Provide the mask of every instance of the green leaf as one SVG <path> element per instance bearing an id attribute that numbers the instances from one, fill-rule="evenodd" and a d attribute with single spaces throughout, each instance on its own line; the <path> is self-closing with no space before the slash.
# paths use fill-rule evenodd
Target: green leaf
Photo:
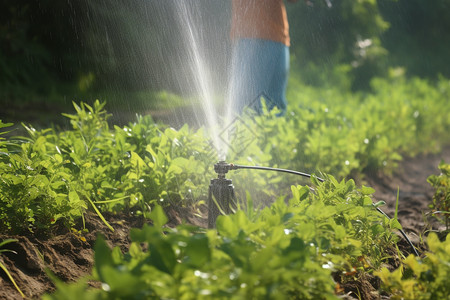
<path id="1" fill-rule="evenodd" d="M 185 252 L 187 258 L 186 262 L 196 267 L 200 268 L 211 259 L 211 251 L 209 245 L 209 241 L 207 236 L 203 234 L 195 234 L 189 238 L 187 246 Z"/>
<path id="2" fill-rule="evenodd" d="M 362 194 L 365 195 L 370 195 L 376 192 L 375 191 L 374 189 L 370 187 L 362 186 L 361 189 Z"/>
<path id="3" fill-rule="evenodd" d="M 150 255 L 149 262 L 158 269 L 164 272 L 169 274 L 173 274 L 174 269 L 177 262 L 175 254 L 172 248 L 170 243 L 164 240 L 160 236 L 160 238 L 152 241 L 149 245 Z"/>
<path id="4" fill-rule="evenodd" d="M 131 154 L 130 163 L 131 161 L 132 166 L 138 170 L 138 172 L 143 171 L 141 170 L 147 169 L 147 166 L 143 159 L 136 153 L 132 151 Z"/>
<path id="5" fill-rule="evenodd" d="M 239 228 L 237 226 L 233 221 L 230 216 L 226 215 L 221 215 L 217 218 L 216 225 L 217 231 L 218 231 L 220 235 L 227 237 L 233 237 L 237 236 L 239 232 Z"/>
<path id="6" fill-rule="evenodd" d="M 9 271 L 4 264 L 0 260 L 0 269 L 2 269 L 9 279 L 13 284 L 16 289 L 20 294 L 23 297 L 21 298 L 25 298 L 25 296 L 24 294 L 17 284 Z"/>
<path id="7" fill-rule="evenodd" d="M 72 202 L 79 202 L 80 200 L 78 193 L 75 191 L 70 191 L 68 197 L 69 195 L 69 201 Z"/>
<path id="8" fill-rule="evenodd" d="M 293 195 L 293 198 L 302 201 L 306 199 L 307 199 L 308 196 L 310 191 L 308 186 L 291 186 L 291 191 Z"/>
<path id="9" fill-rule="evenodd" d="M 162 228 L 168 221 L 168 219 L 163 209 L 160 205 L 155 205 L 150 214 L 150 218 L 153 222 L 153 225 L 157 228 Z"/>
<path id="10" fill-rule="evenodd" d="M 157 164 L 158 162 L 157 157 L 158 159 L 158 156 L 154 150 L 153 149 L 151 145 L 150 144 L 146 146 L 146 151 L 149 152 L 152 157 L 153 162 Z"/>
<path id="11" fill-rule="evenodd" d="M 167 171 L 167 174 L 173 174 L 177 175 L 182 174 L 184 170 L 183 169 L 183 168 L 178 165 L 173 163 L 173 160 Z"/>
<path id="12" fill-rule="evenodd" d="M 394 219 L 390 219 L 389 224 L 390 228 L 395 229 L 402 230 L 402 226 L 401 225 L 397 219 L 393 218 Z"/>
<path id="13" fill-rule="evenodd" d="M 87 198 L 88 200 L 91 205 L 96 213 L 106 226 L 113 232 L 114 232 L 114 228 L 110 225 L 101 213 L 93 202 L 88 196 Z"/>
<path id="14" fill-rule="evenodd" d="M 94 248 L 94 255 L 95 263 L 94 267 L 100 280 L 104 282 L 106 278 L 107 274 L 105 274 L 105 267 L 109 266 L 113 266 L 114 263 L 112 258 L 111 251 L 106 242 L 104 237 L 100 234 L 97 238 Z"/>
<path id="15" fill-rule="evenodd" d="M 366 195 L 363 199 L 363 205 L 366 206 L 372 206 L 373 204 L 373 202 L 371 198 L 367 196 Z"/>
<path id="16" fill-rule="evenodd" d="M 377 207 L 375 208 L 386 205 L 386 202 L 384 201 L 380 201 L 376 202 L 374 205 L 373 203 L 374 207 Z"/>

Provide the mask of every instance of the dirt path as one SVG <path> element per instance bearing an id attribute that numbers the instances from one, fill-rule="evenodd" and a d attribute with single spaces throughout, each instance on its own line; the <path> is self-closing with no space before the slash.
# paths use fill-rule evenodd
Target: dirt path
<path id="1" fill-rule="evenodd" d="M 7 245 L 8 249 L 14 250 L 17 254 L 8 253 L 0 256 L 0 262 L 4 263 L 24 293 L 31 298 L 39 298 L 43 293 L 51 291 L 55 288 L 45 272 L 46 268 L 50 269 L 55 275 L 64 281 L 72 281 L 89 274 L 93 264 L 93 247 L 98 233 L 104 234 L 111 245 L 119 246 L 123 251 L 127 250 L 129 243 L 128 233 L 131 227 L 142 227 L 144 220 L 121 216 L 109 216 L 108 220 L 116 230 L 112 233 L 96 216 L 86 215 L 86 222 L 89 233 L 81 235 L 75 232 L 63 233 L 48 239 L 39 240 L 31 236 L 0 236 L 0 240 L 7 238 L 17 238 L 20 242 Z M 426 182 L 427 177 L 433 174 L 439 174 L 438 165 L 441 160 L 450 162 L 450 146 L 441 153 L 436 155 L 423 155 L 413 158 L 406 158 L 400 164 L 397 172 L 390 177 L 366 178 L 366 185 L 373 187 L 376 191 L 375 196 L 376 200 L 383 200 L 388 204 L 381 208 L 392 217 L 394 215 L 397 190 L 399 188 L 399 206 L 398 217 L 406 232 L 414 242 L 418 242 L 425 225 L 422 215 L 431 201 L 434 189 Z M 4 273 L 0 271 L 0 299 L 22 299 Z M 169 217 L 173 226 L 181 222 L 180 215 L 190 215 L 186 212 L 169 211 Z M 201 226 L 206 226 L 205 220 L 192 217 L 186 221 Z"/>
<path id="2" fill-rule="evenodd" d="M 415 243 L 418 243 L 426 225 L 432 225 L 434 229 L 438 229 L 439 224 L 432 222 L 432 224 L 426 224 L 422 213 L 429 211 L 428 205 L 432 203 L 432 199 L 434 191 L 426 179 L 431 175 L 440 173 L 438 166 L 442 160 L 450 164 L 450 147 L 446 147 L 440 154 L 436 154 L 420 155 L 414 158 L 406 158 L 400 163 L 397 171 L 391 176 L 367 178 L 368 186 L 373 187 L 376 191 L 374 195 L 377 200 L 385 200 L 386 206 L 380 208 L 393 218 L 395 211 L 397 195 L 399 191 L 398 219 L 411 240 Z"/>

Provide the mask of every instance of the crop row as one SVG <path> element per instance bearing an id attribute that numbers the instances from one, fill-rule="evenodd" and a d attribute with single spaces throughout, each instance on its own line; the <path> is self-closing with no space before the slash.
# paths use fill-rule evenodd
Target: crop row
<path id="1" fill-rule="evenodd" d="M 208 230 L 187 225 L 170 228 L 163 227 L 167 219 L 161 207 L 157 206 L 150 215 L 154 226 L 145 225 L 142 229 L 133 229 L 131 233 L 132 243 L 128 252 L 122 253 L 118 247 L 111 250 L 102 238 L 98 239 L 95 248 L 95 267 L 93 273 L 94 279 L 101 282 L 102 289 L 90 289 L 84 280 L 72 285 L 58 284 L 58 291 L 44 299 L 265 299 L 337 299 L 335 293 L 343 294 L 335 280 L 342 285 L 366 272 L 378 269 L 386 257 L 387 250 L 397 239 L 390 229 L 395 222 L 391 222 L 375 210 L 370 196 L 374 189 L 364 187 L 358 190 L 352 180 L 339 182 L 330 176 L 326 182 L 317 186 L 314 193 L 306 186 L 292 186 L 293 197 L 288 201 L 281 197 L 270 206 L 259 211 L 239 210 L 234 214 L 218 217 L 216 230 Z"/>
<path id="2" fill-rule="evenodd" d="M 47 231 L 56 221 L 69 227 L 89 209 L 101 216 L 103 211 L 124 212 L 137 215 L 148 215 L 155 203 L 165 206 L 198 204 L 206 200 L 208 180 L 214 177 L 212 166 L 217 160 L 217 151 L 211 144 L 205 129 L 194 131 L 186 125 L 178 130 L 154 123 L 150 116 L 141 117 L 127 126 L 110 128 L 107 121 L 108 116 L 103 104 L 97 101 L 93 106 L 82 103 L 75 106 L 76 114 L 65 114 L 70 120 L 73 129 L 60 131 L 50 128 L 38 130 L 26 125 L 29 137 L 0 139 L 0 232 L 20 233 L 24 228 L 30 231 Z M 419 79 L 392 84 L 382 80 L 373 82 L 377 92 L 367 95 L 344 94 L 333 90 L 323 91 L 305 88 L 291 95 L 290 114 L 283 118 L 276 117 L 276 112 L 240 118 L 233 125 L 227 161 L 244 164 L 274 166 L 310 172 L 323 172 L 339 178 L 371 172 L 391 172 L 403 154 L 413 155 L 419 152 L 436 151 L 449 139 L 450 120 L 445 112 L 450 110 L 450 82 L 442 79 L 435 87 Z M 248 186 L 256 200 L 288 193 L 290 184 L 295 183 L 293 179 L 283 180 L 274 174 L 240 171 L 232 175 L 242 184 L 235 186 L 241 195 Z"/>
<path id="3" fill-rule="evenodd" d="M 399 226 L 397 220 L 386 218 L 375 209 L 371 197 L 374 190 L 367 187 L 357 188 L 352 180 L 339 182 L 329 175 L 324 183 L 313 182 L 315 188 L 313 192 L 306 186 L 292 186 L 292 198 L 287 201 L 281 197 L 271 205 L 259 211 L 239 209 L 235 214 L 219 216 L 216 229 L 208 230 L 188 225 L 180 225 L 175 228 L 164 227 L 167 219 L 162 208 L 157 205 L 149 217 L 153 220 L 153 226 L 144 225 L 143 229 L 133 229 L 130 234 L 132 242 L 128 251 L 124 253 L 117 247 L 110 249 L 102 237 L 97 240 L 95 247 L 95 265 L 91 279 L 101 282 L 101 289 L 90 288 L 85 279 L 68 285 L 57 280 L 57 292 L 44 296 L 44 300 L 71 299 L 312 299 L 338 299 L 349 292 L 356 293 L 355 288 L 349 290 L 349 283 L 356 283 L 362 299 L 379 297 L 382 290 L 388 291 L 392 299 L 446 299 L 449 291 L 449 272 L 450 239 L 441 242 L 434 233 L 430 234 L 427 241 L 429 250 L 422 258 L 411 255 L 403 259 L 401 267 L 392 272 L 382 265 L 398 256 L 393 249 L 398 237 L 391 232 Z M 374 275 L 381 279 L 382 285 L 369 290 L 363 288 Z"/>
<path id="4" fill-rule="evenodd" d="M 126 126 L 109 128 L 104 104 L 97 101 L 91 106 L 84 103 L 74 105 L 76 114 L 65 114 L 72 124 L 72 130 L 36 129 L 26 126 L 28 137 L 0 138 L 0 232 L 10 234 L 29 232 L 48 234 L 56 223 L 72 228 L 88 209 L 93 211 L 108 225 L 102 213 L 106 211 L 126 213 L 153 219 L 154 226 L 134 230 L 131 236 L 133 243 L 128 253 L 108 249 L 100 238 L 97 244 L 94 277 L 102 282 L 103 290 L 91 290 L 83 283 L 61 288 L 53 297 L 65 297 L 72 292 L 79 298 L 192 298 L 201 294 L 206 298 L 242 298 L 263 297 L 333 298 L 342 291 L 339 285 L 377 271 L 386 259 L 385 252 L 394 246 L 396 238 L 391 231 L 400 227 L 396 219 L 388 220 L 374 210 L 371 195 L 374 191 L 368 187 L 357 188 L 352 180 L 347 181 L 340 178 L 372 171 L 391 172 L 402 155 L 438 150 L 449 137 L 450 121 L 445 112 L 450 110 L 450 83 L 443 79 L 435 87 L 421 80 L 391 84 L 385 81 L 373 81 L 377 91 L 368 95 L 343 94 L 333 90 L 320 91 L 306 88 L 292 96 L 290 114 L 283 118 L 276 117 L 276 112 L 267 112 L 262 116 L 249 115 L 238 119 L 233 125 L 227 160 L 241 164 L 255 164 L 331 174 L 324 183 L 314 182 L 315 192 L 302 185 L 290 187 L 294 180 L 282 180 L 280 176 L 264 172 L 236 171 L 233 175 L 240 200 L 249 189 L 248 205 L 233 215 L 218 217 L 216 231 L 181 225 L 175 229 L 163 228 L 166 218 L 161 208 L 170 205 L 201 205 L 207 199 L 207 182 L 214 177 L 212 166 L 217 160 L 217 151 L 211 144 L 205 129 L 195 131 L 186 126 L 178 130 L 154 122 L 149 116 L 140 118 Z M 396 289 L 388 283 L 406 284 L 398 274 L 381 271 L 380 275 L 387 288 Z M 258 211 L 252 208 L 268 197 L 279 199 L 270 206 Z M 435 211 L 446 216 L 442 208 L 449 201 L 440 198 L 433 203 Z M 446 188 L 443 179 L 431 179 L 438 191 Z M 431 240 L 430 249 L 447 249 L 446 244 Z M 282 195 L 291 194 L 293 198 L 286 202 Z M 0 128 L 7 129 L 9 124 L 0 123 Z"/>

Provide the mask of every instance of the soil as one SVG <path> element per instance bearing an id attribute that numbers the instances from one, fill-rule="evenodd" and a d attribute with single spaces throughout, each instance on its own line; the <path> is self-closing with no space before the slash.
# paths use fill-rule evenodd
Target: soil
<path id="1" fill-rule="evenodd" d="M 122 215 L 105 215 L 115 231 L 111 232 L 97 216 L 88 213 L 85 217 L 87 233 L 70 232 L 63 228 L 49 238 L 37 238 L 33 235 L 17 236 L 10 236 L 0 235 L 0 241 L 7 238 L 16 238 L 18 242 L 8 244 L 5 248 L 15 251 L 15 254 L 6 252 L 0 255 L 0 263 L 4 264 L 26 296 L 32 299 L 38 299 L 42 294 L 52 292 L 55 287 L 48 275 L 48 270 L 61 280 L 65 282 L 75 281 L 80 278 L 89 275 L 93 266 L 93 247 L 98 234 L 102 234 L 111 246 L 119 246 L 123 251 L 127 251 L 130 242 L 129 237 L 130 228 L 141 228 L 145 221 L 139 218 Z M 427 177 L 433 174 L 439 174 L 438 166 L 440 161 L 450 162 L 450 146 L 438 154 L 427 154 L 404 159 L 392 176 L 368 175 L 362 183 L 375 189 L 374 201 L 383 200 L 387 203 L 381 209 L 390 216 L 394 216 L 397 194 L 399 190 L 398 218 L 408 236 L 416 246 L 421 247 L 420 242 L 424 232 L 432 226 L 437 230 L 439 225 L 434 223 L 430 224 L 424 220 L 423 214 L 429 210 L 428 205 L 432 202 L 433 188 L 426 181 Z M 353 291 L 359 291 L 364 299 L 380 299 L 376 290 L 380 284 L 376 277 L 369 278 L 357 278 L 343 286 L 342 289 L 349 299 L 355 299 L 357 294 Z M 206 212 L 203 218 L 197 216 L 188 208 L 172 209 L 167 212 L 170 220 L 169 225 L 175 226 L 183 221 L 202 227 L 207 227 Z M 0 271 L 0 299 L 22 299 L 4 272 Z M 406 252 L 410 251 L 406 242 L 402 241 L 399 248 Z M 393 261 L 390 268 L 394 268 L 397 262 Z M 382 299 L 389 296 L 381 296 Z"/>
<path id="2" fill-rule="evenodd" d="M 9 238 L 17 239 L 18 242 L 6 244 L 5 249 L 12 250 L 16 253 L 4 252 L 0 257 L 0 261 L 5 265 L 24 294 L 31 299 L 37 299 L 45 293 L 49 293 L 56 288 L 48 275 L 48 270 L 63 282 L 71 282 L 91 274 L 94 261 L 93 256 L 93 249 L 96 239 L 99 234 L 104 236 L 110 247 L 119 246 L 123 253 L 127 251 L 130 243 L 129 232 L 131 228 L 141 228 L 147 221 L 140 217 L 132 217 L 128 215 L 103 215 L 114 229 L 113 233 L 95 214 L 89 213 L 85 216 L 85 225 L 88 232 L 84 233 L 75 231 L 70 232 L 62 228 L 52 236 L 48 238 L 37 238 L 33 235 L 17 236 L 10 236 L 0 235 L 0 241 Z M 190 208 L 178 208 L 165 211 L 169 219 L 168 226 L 174 227 L 183 221 L 201 227 L 207 228 L 207 217 L 203 218 L 195 217 Z M 0 299 L 23 299 L 14 287 L 4 272 L 0 271 Z M 184 220 L 179 216 L 187 216 Z M 82 228 L 80 223 L 76 228 Z"/>
<path id="3" fill-rule="evenodd" d="M 431 175 L 440 173 L 438 166 L 441 161 L 450 163 L 450 147 L 446 146 L 440 154 L 424 154 L 413 158 L 409 157 L 405 158 L 400 162 L 398 170 L 391 176 L 383 176 L 377 175 L 369 177 L 365 180 L 367 185 L 375 189 L 374 199 L 379 200 L 384 200 L 387 204 L 380 208 L 392 218 L 395 213 L 397 194 L 398 192 L 398 219 L 409 238 L 414 244 L 419 245 L 422 237 L 430 230 L 442 231 L 446 228 L 437 222 L 433 221 L 433 218 L 425 218 L 425 214 L 430 211 L 429 206 L 432 202 L 434 191 L 433 187 L 427 182 L 427 178 Z"/>

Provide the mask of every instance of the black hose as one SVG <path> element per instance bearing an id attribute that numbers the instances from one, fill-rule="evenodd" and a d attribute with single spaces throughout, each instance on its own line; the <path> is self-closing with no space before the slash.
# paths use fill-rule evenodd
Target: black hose
<path id="1" fill-rule="evenodd" d="M 313 177 L 317 178 L 320 182 L 324 182 L 325 180 L 319 177 L 309 174 L 301 172 L 285 169 L 267 167 L 259 166 L 252 166 L 238 165 L 232 164 L 232 169 L 247 169 L 264 170 L 282 172 L 301 176 L 310 178 Z M 408 243 L 416 256 L 419 256 L 419 254 L 411 241 L 407 236 L 405 232 L 401 229 L 399 229 L 400 232 L 405 239 Z M 386 217 L 389 221 L 391 219 L 387 214 L 378 207 L 376 207 L 376 210 Z"/>
<path id="2" fill-rule="evenodd" d="M 400 232 L 405 239 L 408 243 L 412 249 L 414 253 L 416 256 L 420 256 L 410 239 L 407 236 L 405 232 L 401 229 L 399 229 Z M 378 207 L 376 207 L 377 211 L 384 215 L 388 220 L 392 219 L 384 212 Z"/>
<path id="3" fill-rule="evenodd" d="M 249 166 L 239 165 L 235 165 L 233 166 L 237 169 L 248 169 L 265 170 L 281 172 L 297 175 L 310 178 L 313 177 L 317 178 L 320 182 L 324 182 L 325 180 L 319 177 L 309 174 L 301 172 L 285 169 L 276 168 L 257 166 Z"/>

